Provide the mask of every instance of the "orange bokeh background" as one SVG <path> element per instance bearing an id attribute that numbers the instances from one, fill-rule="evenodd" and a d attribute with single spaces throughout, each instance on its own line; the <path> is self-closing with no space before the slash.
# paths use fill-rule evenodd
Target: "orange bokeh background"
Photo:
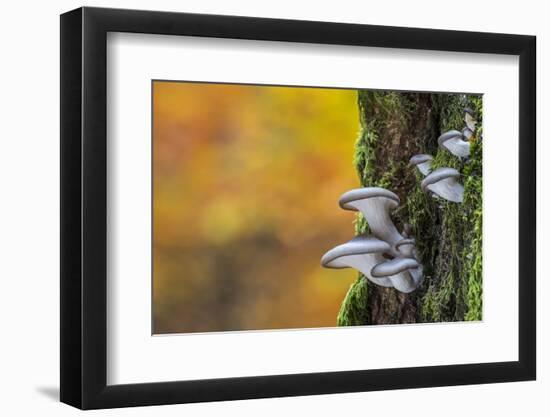
<path id="1" fill-rule="evenodd" d="M 353 237 L 354 214 L 338 208 L 337 199 L 344 191 L 359 186 L 352 161 L 355 140 L 359 129 L 356 90 L 154 81 L 153 87 L 153 333 L 171 333 L 335 326 L 339 306 L 356 275 L 353 270 L 331 270 L 320 267 L 320 258 L 326 250 Z"/>

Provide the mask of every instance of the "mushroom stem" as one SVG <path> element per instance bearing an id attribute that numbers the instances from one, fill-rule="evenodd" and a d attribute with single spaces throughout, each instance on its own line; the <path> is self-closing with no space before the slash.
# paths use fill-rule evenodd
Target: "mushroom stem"
<path id="1" fill-rule="evenodd" d="M 397 195 L 392 192 L 382 188 L 376 187 L 365 187 L 367 188 L 355 189 L 344 193 L 341 197 L 339 203 L 343 209 L 360 211 L 369 225 L 370 229 L 374 236 L 388 243 L 391 247 L 391 253 L 394 257 L 400 254 L 394 250 L 394 245 L 404 237 L 399 233 L 390 217 L 390 211 L 396 208 L 399 203 L 399 199 Z"/>

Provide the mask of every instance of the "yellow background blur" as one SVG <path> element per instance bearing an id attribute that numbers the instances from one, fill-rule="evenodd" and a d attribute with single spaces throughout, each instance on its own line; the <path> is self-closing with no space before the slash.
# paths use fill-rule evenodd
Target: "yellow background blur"
<path id="1" fill-rule="evenodd" d="M 359 125 L 355 90 L 258 86 L 155 81 L 153 85 L 153 317 L 154 333 L 194 332 L 335 326 L 339 306 L 356 275 L 353 270 L 331 270 L 320 267 L 320 258 L 326 250 L 353 237 L 353 214 L 339 209 L 337 202 L 343 192 L 359 185 L 352 162 L 354 144 Z"/>

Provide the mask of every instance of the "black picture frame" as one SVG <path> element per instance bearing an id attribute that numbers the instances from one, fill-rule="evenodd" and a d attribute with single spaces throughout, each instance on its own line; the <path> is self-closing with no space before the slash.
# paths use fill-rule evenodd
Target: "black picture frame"
<path id="1" fill-rule="evenodd" d="M 321 394 L 532 380 L 536 379 L 536 129 L 536 38 L 532 36 L 287 20 L 164 12 L 94 8 L 83 7 L 61 15 L 61 341 L 61 401 L 82 409 L 89 409 Z M 120 32 L 276 41 L 515 55 L 519 57 L 519 316 L 519 361 L 506 362 L 264 376 L 107 386 L 107 303 L 107 180 L 106 41 L 108 32 Z"/>

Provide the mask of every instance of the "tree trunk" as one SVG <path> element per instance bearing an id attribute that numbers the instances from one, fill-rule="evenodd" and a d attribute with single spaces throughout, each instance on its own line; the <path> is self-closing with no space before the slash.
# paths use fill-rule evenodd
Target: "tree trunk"
<path id="1" fill-rule="evenodd" d="M 338 316 L 338 325 L 355 325 L 477 320 L 481 320 L 482 278 L 482 156 L 481 129 L 477 129 L 475 138 L 471 141 L 471 157 L 463 161 L 438 147 L 437 139 L 441 133 L 452 129 L 461 130 L 464 126 L 464 107 L 474 108 L 480 127 L 482 114 L 481 96 L 456 94 L 404 93 L 360 90 L 358 94 L 361 129 L 356 145 L 354 162 L 362 187 L 376 186 L 385 188 L 399 195 L 402 204 L 391 214 L 399 231 L 407 225 L 416 241 L 417 250 L 424 269 L 424 279 L 420 287 L 410 294 L 403 294 L 392 288 L 384 288 L 371 283 L 361 276 L 350 288 Z M 435 156 L 431 168 L 446 166 L 455 168 L 462 174 L 461 181 L 465 185 L 464 202 L 459 204 L 436 199 L 420 190 L 420 183 L 423 177 L 408 161 L 412 155 L 426 153 Z M 356 224 L 356 234 L 368 233 L 368 225 L 358 213 Z"/>

